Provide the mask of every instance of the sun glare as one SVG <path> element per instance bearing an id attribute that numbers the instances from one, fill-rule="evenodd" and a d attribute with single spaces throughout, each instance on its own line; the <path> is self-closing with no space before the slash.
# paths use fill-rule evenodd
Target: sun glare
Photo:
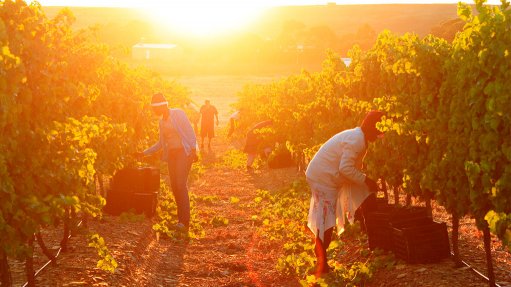
<path id="1" fill-rule="evenodd" d="M 256 19 L 259 14 L 263 11 L 264 7 L 255 3 L 240 1 L 235 2 L 191 1 L 179 1 L 178 3 L 169 1 L 170 3 L 153 7 L 146 7 L 147 14 L 154 22 L 167 28 L 172 29 L 187 34 L 197 36 L 210 36 L 241 29 Z"/>

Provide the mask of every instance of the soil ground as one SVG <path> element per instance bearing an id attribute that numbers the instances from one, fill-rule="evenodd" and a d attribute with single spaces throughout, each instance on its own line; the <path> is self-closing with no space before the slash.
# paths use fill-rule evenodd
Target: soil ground
<path id="1" fill-rule="evenodd" d="M 162 238 L 158 239 L 151 227 L 153 223 L 150 219 L 138 220 L 127 220 L 119 217 L 106 215 L 103 220 L 89 222 L 89 230 L 97 232 L 104 237 L 108 247 L 119 264 L 119 269 L 112 275 L 95 267 L 98 257 L 93 248 L 87 247 L 87 229 L 80 229 L 77 235 L 72 237 L 70 243 L 70 251 L 61 255 L 58 259 L 58 266 L 45 269 L 37 279 L 39 286 L 300 286 L 297 278 L 284 277 L 276 272 L 275 265 L 282 247 L 260 239 L 250 217 L 260 212 L 243 204 L 254 201 L 257 189 L 271 190 L 287 186 L 296 178 L 300 176 L 294 168 L 271 170 L 262 169 L 250 174 L 242 170 L 215 165 L 221 154 L 232 147 L 223 138 L 214 145 L 214 151 L 203 154 L 203 160 L 208 167 L 200 178 L 191 184 L 190 192 L 198 196 L 215 196 L 219 199 L 212 202 L 197 201 L 197 209 L 205 227 L 206 237 L 185 243 Z M 488 286 L 467 268 L 455 269 L 450 259 L 434 264 L 399 264 L 394 268 L 376 273 L 369 286 Z M 478 233 L 465 223 L 462 227 L 462 251 L 465 259 L 482 271 L 485 271 L 481 242 Z M 509 257 L 504 253 L 497 253 L 495 258 L 499 281 L 511 280 Z M 209 223 L 214 216 L 227 218 L 230 222 L 225 226 L 215 226 Z M 24 278 L 22 272 L 17 272 L 15 286 L 21 285 Z M 238 197 L 240 201 L 237 205 L 230 202 L 231 197 Z M 435 216 L 438 221 L 443 214 L 436 212 Z M 19 271 L 22 265 L 12 266 Z M 347 263 L 353 258 L 343 258 Z M 468 238 L 474 234 L 477 238 Z"/>

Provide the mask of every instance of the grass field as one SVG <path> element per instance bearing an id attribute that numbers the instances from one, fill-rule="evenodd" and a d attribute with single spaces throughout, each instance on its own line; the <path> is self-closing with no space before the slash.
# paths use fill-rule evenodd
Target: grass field
<path id="1" fill-rule="evenodd" d="M 212 105 L 216 106 L 219 113 L 220 126 L 226 125 L 229 117 L 235 109 L 231 106 L 237 99 L 237 93 L 242 90 L 243 86 L 250 83 L 257 83 L 262 84 L 271 82 L 277 80 L 283 76 L 241 76 L 221 75 L 219 76 L 190 76 L 174 78 L 176 77 L 168 77 L 169 80 L 173 80 L 185 86 L 190 90 L 192 99 L 197 105 L 199 107 L 203 104 L 206 99 L 210 100 Z"/>

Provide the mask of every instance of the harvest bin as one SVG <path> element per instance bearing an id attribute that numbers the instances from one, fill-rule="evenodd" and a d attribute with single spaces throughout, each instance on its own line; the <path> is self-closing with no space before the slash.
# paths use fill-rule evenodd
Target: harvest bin
<path id="1" fill-rule="evenodd" d="M 137 168 L 127 168 L 117 171 L 112 180 L 111 189 L 107 191 L 105 212 L 112 215 L 118 215 L 123 212 L 132 211 L 139 213 L 143 213 L 148 217 L 152 217 L 155 213 L 157 201 L 157 196 L 159 191 L 160 177 L 159 169 L 151 167 L 141 167 Z"/>
<path id="2" fill-rule="evenodd" d="M 370 249 L 378 248 L 389 251 L 393 251 L 394 248 L 393 231 L 394 226 L 415 226 L 433 222 L 426 208 L 424 207 L 403 207 L 385 204 L 379 204 L 376 211 L 368 213 L 366 220 L 368 240 Z"/>
<path id="3" fill-rule="evenodd" d="M 113 178 L 112 189 L 116 191 L 134 193 L 132 192 L 147 193 L 154 192 L 159 190 L 160 180 L 159 174 L 159 169 L 151 167 L 140 167 L 138 168 L 125 168 L 117 171 Z"/>
<path id="4" fill-rule="evenodd" d="M 362 204 L 356 211 L 354 215 L 354 220 L 359 221 L 361 226 L 361 230 L 367 233 L 368 227 L 368 217 L 371 213 L 383 210 L 388 207 L 388 203 L 387 199 L 383 198 L 378 198 L 376 193 L 371 193 Z"/>
<path id="5" fill-rule="evenodd" d="M 392 236 L 394 243 L 394 252 L 397 257 L 411 263 L 429 263 L 436 262 L 444 258 L 450 257 L 450 247 L 446 224 L 442 223 L 432 222 L 416 226 L 394 227 L 393 230 Z"/>

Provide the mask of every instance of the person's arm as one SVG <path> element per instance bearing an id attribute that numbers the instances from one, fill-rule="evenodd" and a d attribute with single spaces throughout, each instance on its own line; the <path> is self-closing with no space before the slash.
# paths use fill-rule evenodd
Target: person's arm
<path id="1" fill-rule="evenodd" d="M 356 150 L 348 144 L 344 146 L 343 153 L 340 162 L 339 166 L 339 170 L 340 174 L 349 180 L 355 183 L 360 184 L 364 184 L 366 179 L 366 175 L 356 168 L 356 161 L 358 154 Z"/>
<path id="2" fill-rule="evenodd" d="M 214 107 L 215 111 L 216 122 L 217 126 L 219 125 L 218 112 L 216 108 L 217 107 Z"/>
<path id="3" fill-rule="evenodd" d="M 229 137 L 233 134 L 235 127 L 234 119 L 231 117 L 229 120 L 229 128 L 228 137 Z"/>
<path id="4" fill-rule="evenodd" d="M 161 128 L 161 124 L 160 122 L 159 131 L 159 140 L 154 145 L 147 149 L 143 151 L 143 155 L 146 156 L 152 155 L 153 154 L 159 151 L 162 147 L 162 137 Z"/>
<path id="5" fill-rule="evenodd" d="M 252 129 L 253 130 L 259 129 L 264 127 L 269 126 L 273 124 L 273 121 L 271 120 L 265 120 L 267 121 L 260 122 L 255 125 Z"/>

